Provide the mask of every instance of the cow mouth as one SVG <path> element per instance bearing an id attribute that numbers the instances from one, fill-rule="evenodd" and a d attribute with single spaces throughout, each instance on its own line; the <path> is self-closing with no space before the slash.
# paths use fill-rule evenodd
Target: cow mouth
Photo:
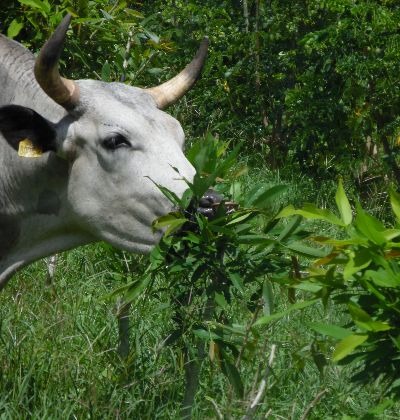
<path id="1" fill-rule="evenodd" d="M 225 209 L 224 213 L 229 214 L 233 213 L 237 209 L 238 205 L 236 203 L 229 201 L 224 201 L 223 196 L 214 190 L 209 188 L 203 196 L 199 201 L 196 211 L 197 213 L 201 214 L 210 220 L 214 219 L 217 216 L 219 208 L 223 204 Z"/>

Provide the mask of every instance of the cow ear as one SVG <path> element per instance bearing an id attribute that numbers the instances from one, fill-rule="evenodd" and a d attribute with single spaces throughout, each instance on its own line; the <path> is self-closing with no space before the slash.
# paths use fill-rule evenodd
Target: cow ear
<path id="1" fill-rule="evenodd" d="M 25 140 L 30 146 L 34 150 L 41 152 L 51 151 L 56 151 L 56 133 L 52 123 L 30 108 L 16 105 L 9 105 L 0 108 L 0 132 L 11 146 L 18 151 L 20 148 L 20 142 Z"/>

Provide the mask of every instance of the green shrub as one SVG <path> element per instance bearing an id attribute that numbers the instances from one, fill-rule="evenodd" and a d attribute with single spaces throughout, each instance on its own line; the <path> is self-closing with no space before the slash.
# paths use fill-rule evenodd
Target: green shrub
<path id="1" fill-rule="evenodd" d="M 292 287 L 311 292 L 325 303 L 332 302 L 342 307 L 348 315 L 348 322 L 344 325 L 338 325 L 315 323 L 309 324 L 315 331 L 338 340 L 332 356 L 334 361 L 356 367 L 356 374 L 352 377 L 356 382 L 370 383 L 376 380 L 382 381 L 382 394 L 400 396 L 400 195 L 392 190 L 390 194 L 390 201 L 396 220 L 394 228 L 390 228 L 375 217 L 369 214 L 356 201 L 354 214 L 340 181 L 335 200 L 340 216 L 326 209 L 319 209 L 312 205 L 306 205 L 299 211 L 290 206 L 282 210 L 278 217 L 293 215 L 301 215 L 308 219 L 320 219 L 337 226 L 341 232 L 343 239 L 321 236 L 311 238 L 316 242 L 330 247 L 329 254 L 311 264 L 309 276 Z"/>

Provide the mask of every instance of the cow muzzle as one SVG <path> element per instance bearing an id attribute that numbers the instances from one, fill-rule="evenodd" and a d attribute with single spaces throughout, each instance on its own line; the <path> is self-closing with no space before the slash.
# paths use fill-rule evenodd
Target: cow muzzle
<path id="1" fill-rule="evenodd" d="M 200 200 L 197 207 L 196 212 L 201 214 L 210 220 L 214 219 L 217 215 L 219 207 L 223 204 L 225 208 L 224 214 L 229 214 L 233 212 L 237 207 L 236 203 L 225 201 L 224 200 L 223 196 L 214 190 L 209 188 Z"/>

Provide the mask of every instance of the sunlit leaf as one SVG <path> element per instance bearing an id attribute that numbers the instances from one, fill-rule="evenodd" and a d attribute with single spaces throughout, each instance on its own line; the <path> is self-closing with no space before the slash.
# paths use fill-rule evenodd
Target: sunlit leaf
<path id="1" fill-rule="evenodd" d="M 329 336 L 338 339 L 343 339 L 353 334 L 353 332 L 347 329 L 334 325 L 330 324 L 318 323 L 308 323 L 307 325 L 315 331 L 321 334 Z"/>
<path id="2" fill-rule="evenodd" d="M 278 185 L 271 187 L 267 185 L 261 185 L 263 186 L 258 185 L 252 190 L 248 196 L 247 200 L 244 205 L 248 207 L 252 207 L 263 208 L 275 204 L 276 200 L 285 192 L 287 191 L 288 187 L 285 185 Z"/>
<path id="3" fill-rule="evenodd" d="M 345 264 L 343 275 L 345 280 L 347 280 L 354 274 L 360 271 L 369 266 L 372 261 L 371 255 L 368 249 L 362 248 L 357 250 L 349 256 L 349 259 L 346 265 Z"/>
<path id="4" fill-rule="evenodd" d="M 350 354 L 355 349 L 362 344 L 368 339 L 368 335 L 350 335 L 341 340 L 337 345 L 334 352 L 333 351 L 332 359 L 336 362 L 341 360 Z"/>
<path id="5" fill-rule="evenodd" d="M 102 68 L 101 73 L 101 77 L 103 81 L 109 82 L 110 80 L 111 68 L 109 62 L 106 60 L 103 65 Z"/>
<path id="6" fill-rule="evenodd" d="M 266 280 L 263 284 L 262 294 L 263 298 L 263 311 L 264 315 L 268 316 L 272 314 L 273 313 L 274 303 L 274 296 L 272 287 L 272 283 L 268 280 Z"/>
<path id="7" fill-rule="evenodd" d="M 299 215 L 304 217 L 307 219 L 311 219 L 324 220 L 335 225 L 342 226 L 346 226 L 335 214 L 330 211 L 326 209 L 321 209 L 312 204 L 305 204 L 302 209 L 296 209 L 291 205 L 288 206 L 281 210 L 279 214 L 275 217 L 279 218 L 291 216 L 295 215 Z"/>
<path id="8" fill-rule="evenodd" d="M 345 225 L 349 225 L 352 221 L 352 210 L 348 199 L 344 191 L 342 179 L 339 179 L 339 182 L 337 191 L 335 197 L 336 203 L 342 220 Z"/>
<path id="9" fill-rule="evenodd" d="M 358 202 L 356 205 L 357 210 L 357 214 L 355 222 L 355 225 L 358 231 L 371 241 L 376 244 L 381 245 L 387 241 L 383 233 L 385 230 L 384 226 L 379 220 L 365 212 L 362 208 Z"/>
<path id="10" fill-rule="evenodd" d="M 305 301 L 293 304 L 287 310 L 267 316 L 260 317 L 255 323 L 254 326 L 258 326 L 265 325 L 271 322 L 282 318 L 291 313 L 292 311 L 297 310 L 303 309 L 314 304 L 318 302 L 318 298 L 313 300 Z"/>
<path id="11" fill-rule="evenodd" d="M 400 276 L 393 273 L 392 271 L 386 270 L 384 268 L 380 268 L 377 270 L 367 270 L 365 274 L 366 278 L 371 280 L 374 284 L 381 287 L 390 288 L 395 288 L 400 286 Z"/>
<path id="12" fill-rule="evenodd" d="M 7 35 L 9 38 L 13 38 L 17 36 L 20 32 L 21 30 L 24 26 L 24 24 L 20 22 L 19 23 L 17 19 L 13 19 L 10 24 L 7 30 Z"/>
<path id="13" fill-rule="evenodd" d="M 36 9 L 40 10 L 44 16 L 46 16 L 50 13 L 51 9 L 49 4 L 45 1 L 37 0 L 18 0 L 21 4 L 29 6 Z"/>
<path id="14" fill-rule="evenodd" d="M 390 196 L 390 201 L 392 208 L 393 212 L 395 215 L 399 223 L 400 223 L 400 194 L 397 192 L 392 188 L 389 190 Z"/>
<path id="15" fill-rule="evenodd" d="M 329 250 L 319 248 L 315 248 L 308 246 L 301 242 L 293 242 L 289 243 L 284 246 L 289 249 L 307 257 L 314 258 L 318 258 L 325 257 L 329 251 Z"/>

